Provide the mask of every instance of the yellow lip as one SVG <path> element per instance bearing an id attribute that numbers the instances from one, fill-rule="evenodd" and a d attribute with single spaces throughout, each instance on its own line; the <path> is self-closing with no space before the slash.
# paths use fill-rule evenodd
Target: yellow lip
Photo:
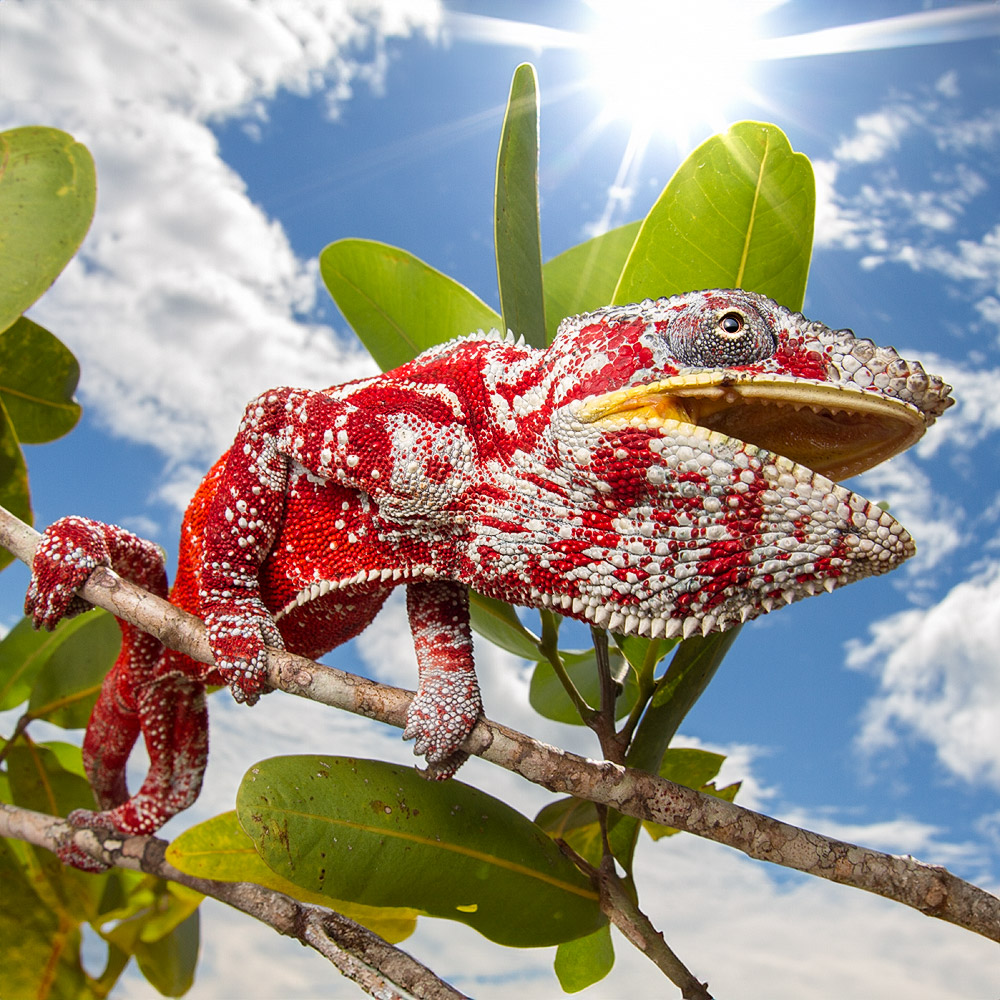
<path id="1" fill-rule="evenodd" d="M 699 425 L 782 455 L 832 479 L 841 480 L 863 472 L 913 445 L 927 429 L 921 412 L 911 404 L 872 392 L 769 375 L 699 373 L 691 376 L 682 375 L 639 386 L 630 387 L 585 400 L 577 416 L 584 422 L 600 424 L 628 419 L 681 422 Z"/>

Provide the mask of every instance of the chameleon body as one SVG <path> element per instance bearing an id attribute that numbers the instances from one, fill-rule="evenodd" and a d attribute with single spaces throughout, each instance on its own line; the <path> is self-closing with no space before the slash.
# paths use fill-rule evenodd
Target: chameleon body
<path id="1" fill-rule="evenodd" d="M 756 294 L 711 289 L 565 319 L 547 351 L 482 331 L 431 349 L 396 370 L 321 391 L 278 387 L 249 403 L 232 447 L 208 473 L 185 515 L 172 602 L 204 618 L 216 664 L 200 665 L 124 624 L 123 653 L 105 682 L 84 740 L 85 763 L 103 812 L 75 814 L 77 822 L 102 822 L 124 833 L 150 833 L 197 796 L 208 750 L 204 684 L 228 684 L 236 700 L 253 703 L 266 688 L 265 644 L 316 657 L 364 630 L 394 587 L 404 584 L 420 679 L 405 731 L 439 778 L 449 776 L 465 757 L 459 748 L 481 711 L 469 626 L 468 587 L 513 604 L 545 608 L 625 634 L 672 637 L 723 630 L 805 596 L 891 569 L 914 552 L 912 540 L 891 515 L 832 481 L 860 472 L 911 445 L 951 402 L 948 386 L 893 351 L 806 319 Z M 73 592 L 102 563 L 162 595 L 168 594 L 162 559 L 156 547 L 117 527 L 70 516 L 51 526 L 37 551 L 26 607 L 40 627 L 86 606 Z M 129 799 L 124 778 L 127 754 L 141 731 L 150 753 L 150 771 L 140 791 Z"/>

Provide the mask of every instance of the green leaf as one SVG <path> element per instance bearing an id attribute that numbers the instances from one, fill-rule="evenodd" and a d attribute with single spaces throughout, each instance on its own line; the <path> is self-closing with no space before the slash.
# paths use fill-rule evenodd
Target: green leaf
<path id="1" fill-rule="evenodd" d="M 70 997 L 88 1000 L 96 995 L 80 961 L 80 929 L 39 898 L 21 865 L 17 861 L 8 841 L 0 837 L 0 938 L 3 942 L 3 959 L 0 963 L 0 996 L 7 998 L 38 998 L 48 1000 Z"/>
<path id="2" fill-rule="evenodd" d="M 31 509 L 27 469 L 15 430 L 2 400 L 0 400 L 0 505 L 28 524 L 34 523 Z M 6 550 L 0 547 L 0 570 L 11 563 L 14 557 Z"/>
<path id="3" fill-rule="evenodd" d="M 551 259 L 543 265 L 546 329 L 548 343 L 554 339 L 559 323 L 566 317 L 592 311 L 611 303 L 623 268 L 642 223 L 637 220 L 603 234 L 571 248 Z"/>
<path id="4" fill-rule="evenodd" d="M 64 744 L 57 744 L 55 750 L 44 745 L 36 744 L 23 734 L 20 739 L 8 747 L 7 765 L 10 784 L 11 801 L 18 806 L 51 815 L 64 816 L 76 808 L 94 808 L 94 798 L 88 782 L 74 770 L 67 770 L 60 759 L 66 755 Z M 46 903 L 60 913 L 63 926 L 96 919 L 107 880 L 105 875 L 94 876 L 63 865 L 51 852 L 33 846 L 22 856 L 33 879 L 36 890 Z"/>
<path id="5" fill-rule="evenodd" d="M 596 808 L 593 802 L 572 797 L 566 797 L 548 804 L 539 811 L 534 820 L 550 837 L 564 841 L 595 868 L 600 865 L 603 852 L 603 842 Z"/>
<path id="6" fill-rule="evenodd" d="M 341 312 L 382 369 L 390 370 L 408 361 L 429 347 L 480 329 L 499 328 L 500 317 L 469 290 L 404 250 L 374 241 L 346 238 L 331 244 L 320 253 L 320 272 L 329 291 Z"/>
<path id="7" fill-rule="evenodd" d="M 614 634 L 613 639 L 629 663 L 635 670 L 638 675 L 642 675 L 645 670 L 651 678 L 657 665 L 664 656 L 677 646 L 679 639 L 650 639 L 637 636 L 626 636 Z"/>
<path id="8" fill-rule="evenodd" d="M 685 160 L 643 222 L 613 297 L 615 303 L 622 304 L 703 288 L 739 287 L 766 295 L 793 309 L 802 308 L 812 242 L 815 202 L 815 188 L 811 164 L 803 154 L 793 152 L 787 138 L 776 126 L 754 122 L 740 122 L 702 144 Z"/>
<path id="9" fill-rule="evenodd" d="M 170 933 L 151 941 L 140 940 L 136 945 L 134 953 L 139 967 L 146 979 L 162 994 L 169 997 L 179 997 L 188 991 L 193 984 L 198 957 L 200 938 L 200 914 L 196 909 L 177 925 Z"/>
<path id="10" fill-rule="evenodd" d="M 472 627 L 480 634 L 498 646 L 516 655 L 526 659 L 535 659 L 539 654 L 538 645 L 539 639 L 521 623 L 511 605 L 470 590 L 470 615 Z"/>
<path id="11" fill-rule="evenodd" d="M 67 728 L 85 728 L 105 675 L 120 653 L 121 633 L 113 616 L 101 610 L 87 612 L 76 628 L 66 626 L 63 639 L 54 644 L 34 683 L 29 701 L 30 716 Z M 58 628 L 54 635 L 59 638 L 61 633 Z"/>
<path id="12" fill-rule="evenodd" d="M 637 729 L 626 757 L 626 765 L 658 774 L 668 746 L 685 716 L 707 687 L 740 630 L 738 626 L 723 633 L 716 633 L 707 637 L 693 636 L 679 645 L 664 676 L 660 679 Z M 640 820 L 615 812 L 609 815 L 608 840 L 615 857 L 629 872 L 640 825 Z"/>
<path id="13" fill-rule="evenodd" d="M 21 443 L 36 444 L 56 439 L 71 430 L 79 419 L 80 408 L 73 398 L 79 376 L 79 367 L 72 353 L 49 331 L 22 316 L 0 335 L 0 396 Z"/>
<path id="14" fill-rule="evenodd" d="M 494 232 L 499 292 L 504 328 L 524 337 L 527 343 L 541 349 L 546 344 L 538 202 L 538 94 L 534 68 L 529 64 L 522 64 L 516 69 L 513 77 L 498 151 L 495 194 Z"/>
<path id="15" fill-rule="evenodd" d="M 613 967 L 615 958 L 609 924 L 588 935 L 559 945 L 554 963 L 554 970 L 564 992 L 573 993 L 582 990 L 606 977 Z"/>
<path id="16" fill-rule="evenodd" d="M 93 161 L 87 149 L 66 133 L 51 128 L 25 127 L 0 133 L 0 330 L 5 330 L 49 287 L 76 251 L 88 229 L 94 212 L 96 185 Z"/>
<path id="17" fill-rule="evenodd" d="M 54 631 L 34 630 L 30 618 L 22 618 L 0 642 L 0 710 L 6 710 L 17 706 L 28 698 L 35 678 L 53 653 L 77 631 L 89 625 L 101 611 L 62 620 Z"/>
<path id="18" fill-rule="evenodd" d="M 328 895 L 304 889 L 271 870 L 258 855 L 253 842 L 240 826 L 235 811 L 230 811 L 192 827 L 173 840 L 166 850 L 166 859 L 181 871 L 194 876 L 229 882 L 248 881 L 283 893 L 304 902 L 328 907 L 362 924 L 391 943 L 398 943 L 411 935 L 415 929 L 418 911 L 410 908 L 371 907 L 332 898 Z"/>
<path id="19" fill-rule="evenodd" d="M 544 717 L 559 722 L 575 725 L 585 724 L 548 660 L 541 660 L 536 663 L 530 683 L 529 700 L 533 708 Z M 578 652 L 561 652 L 563 663 L 570 678 L 587 703 L 596 708 L 600 703 L 600 682 L 595 651 L 591 649 Z M 618 649 L 608 648 L 612 676 L 621 681 L 623 688 L 615 703 L 615 719 L 620 719 L 630 711 L 639 693 L 634 673 L 626 668 L 624 658 Z"/>
<path id="20" fill-rule="evenodd" d="M 739 626 L 722 633 L 714 633 L 707 637 L 693 636 L 679 645 L 664 676 L 659 681 L 649 705 L 637 729 L 627 756 L 627 765 L 657 774 L 665 751 L 687 713 L 707 687 L 740 630 Z"/>
<path id="21" fill-rule="evenodd" d="M 301 756 L 270 759 L 253 766 L 244 778 L 236 800 L 240 821 L 270 868 L 305 888 L 373 906 L 405 906 L 470 925 L 492 941 L 515 947 L 547 946 L 590 933 L 605 922 L 592 886 L 537 826 L 502 802 L 460 782 L 429 783 L 412 768 L 342 757 Z"/>

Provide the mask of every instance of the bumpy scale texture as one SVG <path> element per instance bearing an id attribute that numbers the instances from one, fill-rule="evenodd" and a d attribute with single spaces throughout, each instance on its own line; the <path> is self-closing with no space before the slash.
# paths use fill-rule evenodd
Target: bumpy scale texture
<path id="1" fill-rule="evenodd" d="M 405 729 L 438 778 L 449 776 L 465 757 L 458 749 L 482 710 L 469 630 L 468 587 L 513 604 L 546 608 L 626 634 L 677 637 L 726 629 L 781 605 L 894 567 L 914 552 L 909 535 L 888 513 L 832 481 L 871 466 L 912 443 L 951 402 L 948 386 L 891 350 L 803 318 L 760 296 L 737 290 L 710 290 L 599 311 L 567 320 L 546 352 L 482 331 L 434 348 L 395 371 L 320 391 L 277 387 L 248 404 L 233 446 L 208 473 L 186 513 L 172 602 L 203 617 L 217 664 L 201 665 L 123 624 L 123 653 L 106 680 L 85 737 L 84 759 L 102 811 L 75 816 L 129 833 L 150 833 L 197 797 L 208 751 L 204 685 L 226 683 L 237 700 L 252 704 L 266 689 L 265 645 L 316 657 L 363 631 L 396 585 L 406 585 L 408 614 L 419 665 L 419 687 Z M 26 606 L 38 626 L 49 627 L 85 606 L 74 593 L 96 565 L 108 565 L 159 594 L 167 594 L 162 559 L 156 547 L 116 527 L 70 516 L 49 527 L 39 548 Z M 129 799 L 124 780 L 127 755 L 141 731 L 148 747 L 151 768 L 140 791 Z"/>

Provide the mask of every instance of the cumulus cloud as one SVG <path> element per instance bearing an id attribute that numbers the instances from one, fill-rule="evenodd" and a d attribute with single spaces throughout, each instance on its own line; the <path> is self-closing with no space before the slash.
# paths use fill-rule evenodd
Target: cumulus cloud
<path id="1" fill-rule="evenodd" d="M 912 737 L 932 745 L 943 768 L 969 783 L 984 782 L 1000 789 L 1000 673 L 997 669 L 997 651 L 1000 647 L 1000 565 L 993 565 L 978 575 L 959 583 L 937 604 L 928 609 L 903 611 L 873 625 L 868 642 L 852 642 L 848 648 L 847 665 L 868 671 L 878 679 L 880 689 L 865 709 L 859 743 L 869 755 Z"/>
<path id="2" fill-rule="evenodd" d="M 935 272 L 947 277 L 970 303 L 985 327 L 1000 327 L 1000 228 L 996 227 L 993 199 L 997 181 L 997 154 L 1000 149 L 1000 108 L 990 108 L 968 117 L 960 109 L 959 73 L 947 73 L 922 95 L 900 95 L 875 112 L 857 117 L 854 130 L 835 146 L 832 159 L 814 162 L 817 181 L 816 247 L 837 248 L 859 253 L 859 265 L 867 271 L 892 262 L 919 272 Z M 904 164 L 908 151 L 922 158 L 932 184 L 916 190 Z"/>
<path id="3" fill-rule="evenodd" d="M 315 265 L 297 259 L 282 228 L 249 199 L 243 181 L 222 160 L 209 124 L 231 116 L 263 115 L 263 103 L 283 88 L 298 94 L 324 92 L 333 110 L 358 80 L 377 86 L 385 72 L 385 39 L 419 30 L 433 31 L 441 14 L 435 0 L 356 0 L 350 3 L 218 0 L 207 6 L 194 0 L 142 5 L 129 2 L 69 5 L 57 1 L 15 2 L 4 5 L 3 107 L 0 128 L 38 122 L 66 129 L 90 147 L 98 166 L 99 204 L 93 226 L 80 254 L 31 314 L 67 342 L 82 361 L 81 397 L 99 421 L 117 433 L 160 450 L 168 466 L 167 497 L 183 505 L 199 470 L 229 442 L 244 402 L 268 386 L 285 383 L 320 387 L 355 377 L 373 367 L 365 354 L 325 326 L 307 321 L 317 290 Z"/>

